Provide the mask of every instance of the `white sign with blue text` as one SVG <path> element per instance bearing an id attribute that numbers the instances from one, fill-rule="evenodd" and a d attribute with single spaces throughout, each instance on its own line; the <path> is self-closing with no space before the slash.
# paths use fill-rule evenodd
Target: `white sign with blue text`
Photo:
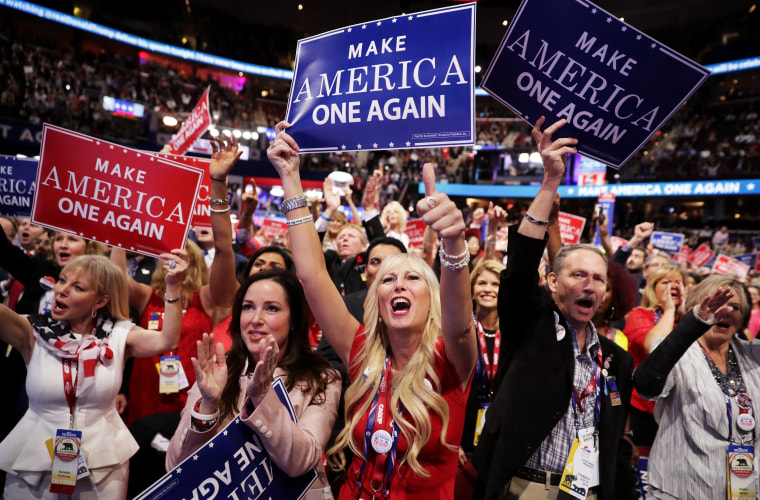
<path id="1" fill-rule="evenodd" d="M 547 125 L 563 118 L 569 122 L 558 134 L 578 138 L 577 149 L 583 154 L 618 169 L 640 149 L 701 84 L 709 76 L 709 71 L 658 42 L 590 2 L 583 0 L 523 0 L 496 54 L 482 80 L 481 87 L 532 125 L 542 115 L 547 117 Z"/>
<path id="2" fill-rule="evenodd" d="M 475 138 L 475 89 L 474 80 L 475 2 L 469 4 L 398 16 L 339 29 L 299 41 L 286 119 L 293 127 L 288 131 L 298 143 L 300 153 L 472 145 Z"/>

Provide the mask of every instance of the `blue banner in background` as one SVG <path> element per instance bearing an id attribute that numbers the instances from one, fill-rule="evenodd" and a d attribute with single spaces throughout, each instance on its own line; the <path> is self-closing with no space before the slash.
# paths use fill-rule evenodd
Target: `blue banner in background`
<path id="1" fill-rule="evenodd" d="M 565 117 L 569 122 L 555 137 L 570 136 L 579 139 L 577 148 L 581 153 L 618 169 L 650 138 L 706 79 L 710 72 L 589 2 L 580 0 L 523 0 L 504 38 L 481 83 L 482 88 L 531 124 L 543 115 L 547 117 L 547 125 Z"/>
<path id="2" fill-rule="evenodd" d="M 734 255 L 734 259 L 747 265 L 751 268 L 754 268 L 757 262 L 758 255 L 755 251 L 755 253 L 747 253 L 739 255 Z"/>
<path id="3" fill-rule="evenodd" d="M 650 242 L 653 246 L 655 248 L 674 254 L 680 253 L 682 247 L 685 240 L 685 234 L 662 232 L 654 231 L 650 237 Z"/>
<path id="4" fill-rule="evenodd" d="M 398 16 L 339 29 L 299 41 L 286 119 L 294 126 L 288 132 L 297 140 L 301 153 L 349 150 L 367 150 L 472 145 L 475 139 L 475 89 L 474 80 L 475 2 L 469 4 Z"/>
<path id="5" fill-rule="evenodd" d="M 201 448 L 139 495 L 134 500 L 222 498 L 227 499 L 240 499 L 251 498 L 292 500 L 301 499 L 318 477 L 317 469 L 313 469 L 304 475 L 294 478 L 287 475 L 274 464 L 262 444 L 260 437 L 247 425 L 236 418 Z M 296 422 L 296 416 L 282 379 L 278 378 L 272 385 L 281 402 L 288 408 L 291 418 Z"/>
<path id="6" fill-rule="evenodd" d="M 0 156 L 0 215 L 14 217 L 30 217 L 35 188 L 38 161 L 7 156 Z"/>

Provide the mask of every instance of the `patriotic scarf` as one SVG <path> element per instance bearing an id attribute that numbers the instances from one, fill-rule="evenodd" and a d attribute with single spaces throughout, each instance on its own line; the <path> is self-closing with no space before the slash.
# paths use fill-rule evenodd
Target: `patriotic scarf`
<path id="1" fill-rule="evenodd" d="M 95 369 L 98 361 L 107 366 L 113 358 L 113 352 L 107 343 L 115 322 L 109 318 L 98 317 L 96 325 L 91 334 L 85 334 L 77 338 L 72 334 L 68 324 L 61 321 L 53 320 L 49 314 L 34 314 L 27 317 L 33 327 L 35 336 L 40 345 L 55 357 L 71 360 L 77 362 L 77 379 L 76 396 L 78 397 L 94 384 Z"/>

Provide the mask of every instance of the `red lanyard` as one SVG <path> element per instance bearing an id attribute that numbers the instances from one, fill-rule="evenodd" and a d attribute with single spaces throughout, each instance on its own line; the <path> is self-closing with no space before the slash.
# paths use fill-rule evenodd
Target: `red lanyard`
<path id="1" fill-rule="evenodd" d="M 590 381 L 583 391 L 579 394 L 576 386 L 572 386 L 576 397 L 578 408 L 582 414 L 584 412 L 583 403 L 583 399 L 594 393 L 597 387 L 597 377 L 601 378 L 602 360 L 602 354 L 601 345 L 600 345 L 597 352 L 598 362 Z"/>
<path id="2" fill-rule="evenodd" d="M 485 339 L 485 332 L 482 325 L 479 321 L 476 321 L 478 332 L 478 337 L 485 370 L 489 384 L 492 383 L 498 370 L 499 357 L 500 341 L 501 336 L 500 334 L 500 330 L 497 330 L 494 335 L 493 363 L 489 362 L 487 346 Z"/>
<path id="3" fill-rule="evenodd" d="M 70 428 L 73 427 L 74 411 L 76 400 L 76 380 L 72 378 L 71 367 L 71 360 L 67 359 L 62 359 L 63 381 L 65 395 L 70 411 Z M 77 372 L 77 379 L 79 375 Z"/>

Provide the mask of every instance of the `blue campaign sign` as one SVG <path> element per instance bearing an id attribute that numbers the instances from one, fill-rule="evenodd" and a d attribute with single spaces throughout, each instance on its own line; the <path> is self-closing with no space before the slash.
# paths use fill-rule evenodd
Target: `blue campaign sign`
<path id="1" fill-rule="evenodd" d="M 619 169 L 669 118 L 706 79 L 709 71 L 677 53 L 588 1 L 548 0 L 523 0 L 504 38 L 481 83 L 481 87 L 531 124 L 543 115 L 547 117 L 547 125 L 564 117 L 570 123 L 559 132 L 559 136 L 570 136 L 579 139 L 577 149 L 585 155 Z"/>
<path id="2" fill-rule="evenodd" d="M 679 253 L 683 245 L 685 238 L 684 234 L 664 232 L 660 232 L 654 231 L 650 237 L 650 243 L 656 248 L 667 252 L 673 254 Z"/>
<path id="3" fill-rule="evenodd" d="M 7 156 L 0 156 L 0 215 L 15 217 L 30 217 L 35 188 L 38 161 Z"/>
<path id="4" fill-rule="evenodd" d="M 135 500 L 182 499 L 210 499 L 214 498 L 237 499 L 252 498 L 294 500 L 302 498 L 317 478 L 319 473 L 314 469 L 299 477 L 293 478 L 287 475 L 273 463 L 257 434 L 237 417 L 201 448 L 135 498 Z M 292 419 L 296 422 L 296 416 L 283 382 L 279 377 L 273 384 L 273 388 L 283 404 L 288 408 Z"/>
<path id="5" fill-rule="evenodd" d="M 747 253 L 739 255 L 734 255 L 734 259 L 747 265 L 754 269 L 757 261 L 758 255 L 755 251 L 755 253 Z"/>
<path id="6" fill-rule="evenodd" d="M 755 249 L 756 250 L 760 251 L 760 236 L 755 236 L 753 237 L 752 238 L 752 242 Z"/>
<path id="7" fill-rule="evenodd" d="M 300 153 L 350 150 L 373 150 L 460 145 L 473 145 L 475 138 L 475 87 L 474 82 L 475 2 L 469 4 L 403 15 L 343 28 L 299 41 L 286 119 L 293 125 L 289 132 L 298 143 Z"/>

